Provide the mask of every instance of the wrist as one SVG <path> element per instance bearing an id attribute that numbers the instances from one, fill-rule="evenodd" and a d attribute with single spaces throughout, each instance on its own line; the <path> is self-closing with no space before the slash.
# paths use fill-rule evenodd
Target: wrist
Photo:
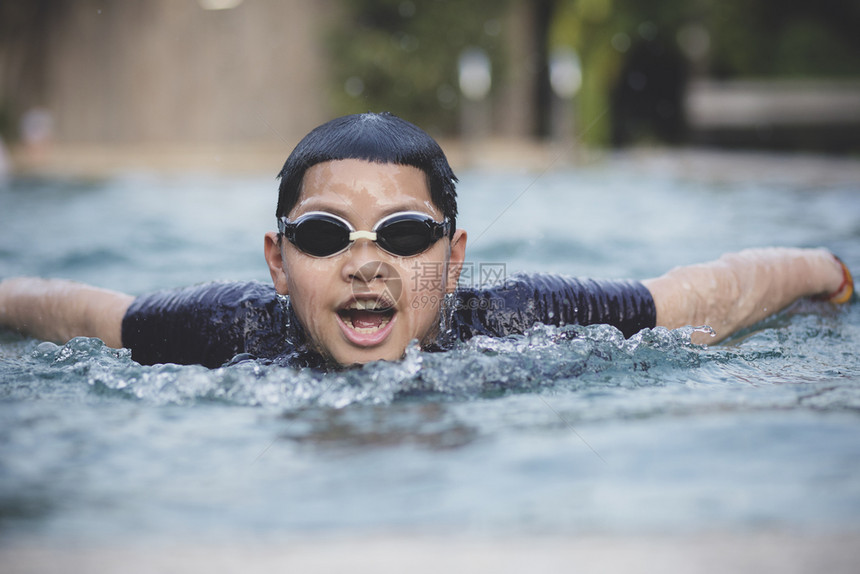
<path id="1" fill-rule="evenodd" d="M 848 268 L 842 260 L 833 254 L 834 260 L 840 265 L 842 276 L 841 282 L 837 288 L 832 292 L 822 295 L 820 299 L 831 303 L 838 304 L 847 303 L 852 297 L 854 293 L 854 285 L 853 278 Z"/>

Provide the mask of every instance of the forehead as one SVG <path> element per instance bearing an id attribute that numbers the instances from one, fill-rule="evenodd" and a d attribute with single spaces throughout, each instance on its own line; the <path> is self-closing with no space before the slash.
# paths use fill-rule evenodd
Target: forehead
<path id="1" fill-rule="evenodd" d="M 294 216 L 312 210 L 352 211 L 359 208 L 382 211 L 403 210 L 418 210 L 438 214 L 438 210 L 433 206 L 425 173 L 416 167 L 389 163 L 378 163 L 354 159 L 344 159 L 315 164 L 306 171 L 298 201 L 293 211 Z"/>

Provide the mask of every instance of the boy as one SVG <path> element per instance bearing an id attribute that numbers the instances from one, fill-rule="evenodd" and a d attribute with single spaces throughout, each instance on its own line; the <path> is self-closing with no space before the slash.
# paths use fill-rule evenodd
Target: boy
<path id="1" fill-rule="evenodd" d="M 658 326 L 710 325 L 720 340 L 805 296 L 821 296 L 838 304 L 850 300 L 854 286 L 847 268 L 826 250 L 760 249 L 725 256 L 716 262 L 676 269 L 659 278 L 643 281 L 595 281 L 548 275 L 517 276 L 492 289 L 457 289 L 458 276 L 465 260 L 467 233 L 456 227 L 456 179 L 440 147 L 428 134 L 404 120 L 386 113 L 346 116 L 317 127 L 298 144 L 281 170 L 277 215 L 279 231 L 265 234 L 264 250 L 274 287 L 253 283 L 218 283 L 135 297 L 69 282 L 22 278 L 0 282 L 0 323 L 37 337 L 63 342 L 75 336 L 97 336 L 111 346 L 131 348 L 134 359 L 142 363 L 173 362 L 219 366 L 235 357 L 254 357 L 295 365 L 346 365 L 401 358 L 411 340 L 426 348 L 444 347 L 450 340 L 482 334 L 501 336 L 522 332 L 535 323 L 610 323 L 629 336 L 643 328 Z"/>

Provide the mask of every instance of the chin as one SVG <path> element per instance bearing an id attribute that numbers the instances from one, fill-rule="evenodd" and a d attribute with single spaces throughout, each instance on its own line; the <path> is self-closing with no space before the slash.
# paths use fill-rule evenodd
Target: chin
<path id="1" fill-rule="evenodd" d="M 337 356 L 331 356 L 331 360 L 343 367 L 359 366 L 376 361 L 396 361 L 402 358 L 405 353 L 405 348 L 401 350 L 391 349 L 390 350 L 382 349 L 353 350 L 352 352 L 337 353 Z"/>

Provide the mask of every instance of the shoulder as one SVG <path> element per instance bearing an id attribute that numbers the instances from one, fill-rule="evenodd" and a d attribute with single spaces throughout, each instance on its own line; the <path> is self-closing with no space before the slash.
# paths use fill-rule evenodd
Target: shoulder
<path id="1" fill-rule="evenodd" d="M 574 292 L 585 292 L 599 290 L 606 287 L 632 283 L 627 281 L 604 281 L 543 272 L 535 273 L 523 273 L 519 272 L 510 275 L 496 282 L 476 288 L 462 290 L 465 296 L 510 298 L 511 297 L 533 297 L 551 293 Z"/>
<path id="2" fill-rule="evenodd" d="M 268 304 L 277 299 L 277 295 L 273 287 L 259 282 L 211 282 L 178 288 L 161 290 L 149 293 L 136 297 L 130 306 L 129 313 L 145 311 L 157 311 L 174 312 L 186 309 L 202 310 L 208 308 L 238 307 L 259 304 Z"/>
<path id="3" fill-rule="evenodd" d="M 475 289 L 465 289 L 459 293 L 457 301 L 458 320 L 473 334 L 488 334 L 503 335 L 523 331 L 538 322 L 552 325 L 607 323 L 617 327 L 628 336 L 644 327 L 653 326 L 655 311 L 650 292 L 639 281 L 621 280 L 600 280 L 545 273 L 513 274 L 496 285 Z"/>
<path id="4" fill-rule="evenodd" d="M 649 293 L 641 281 L 625 279 L 599 279 L 550 273 L 515 273 L 501 285 L 492 287 L 491 291 L 512 291 L 521 295 L 532 296 L 554 295 L 563 294 L 569 296 L 606 296 L 621 295 L 632 293 L 643 295 Z"/>
<path id="5" fill-rule="evenodd" d="M 284 315 L 283 307 L 273 287 L 257 282 L 215 282 L 174 289 L 159 291 L 137 297 L 126 312 L 122 325 L 122 340 L 124 345 L 132 349 L 134 359 L 144 363 L 166 362 L 199 363 L 208 366 L 218 366 L 235 355 L 244 352 L 269 355 L 282 351 Z"/>

